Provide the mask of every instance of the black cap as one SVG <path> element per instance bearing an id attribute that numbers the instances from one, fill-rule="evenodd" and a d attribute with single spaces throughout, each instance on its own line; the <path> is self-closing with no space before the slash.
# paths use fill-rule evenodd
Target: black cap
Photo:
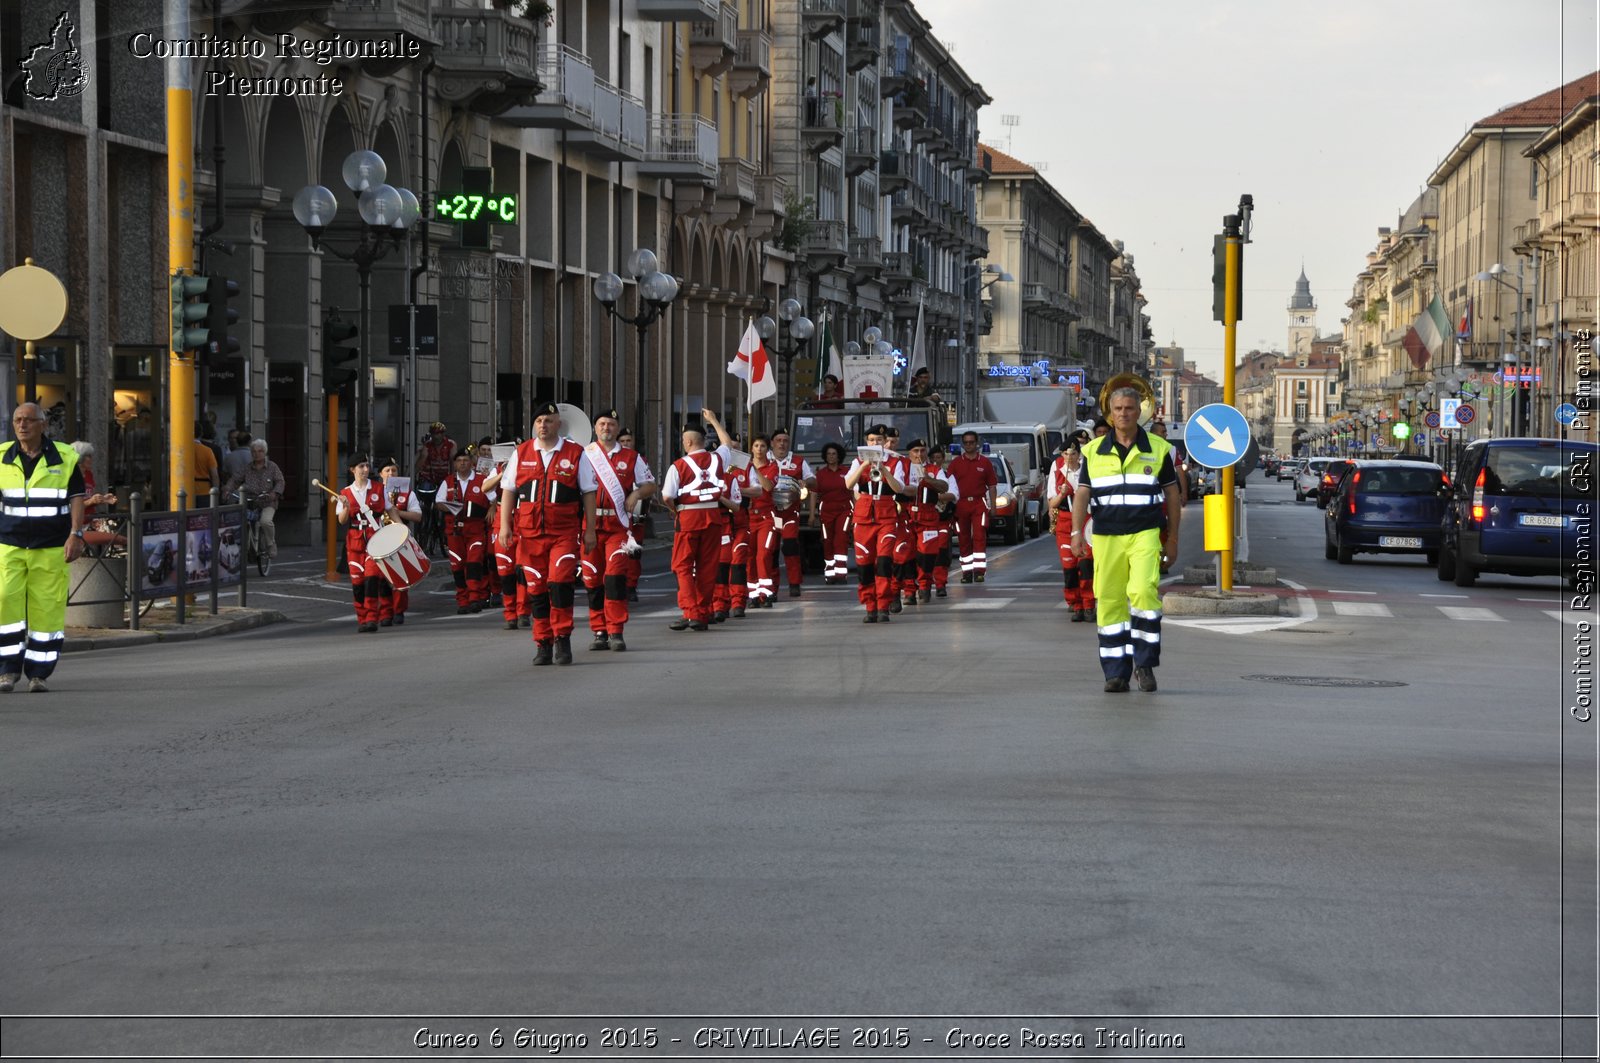
<path id="1" fill-rule="evenodd" d="M 473 449 L 469 446 L 464 446 L 458 448 L 453 457 L 457 459 L 464 457 L 469 458 L 473 457 Z"/>
<path id="2" fill-rule="evenodd" d="M 887 436 L 890 430 L 888 426 L 882 423 L 878 423 L 868 428 L 865 434 L 874 435 Z"/>
<path id="3" fill-rule="evenodd" d="M 930 448 L 929 453 L 930 456 L 937 455 L 945 455 L 947 452 L 945 446 L 938 444 L 936 444 Z"/>
<path id="4" fill-rule="evenodd" d="M 363 464 L 371 464 L 370 455 L 362 453 L 352 453 L 347 461 L 347 467 L 352 469 L 358 465 Z"/>
<path id="5" fill-rule="evenodd" d="M 597 422 L 603 418 L 609 418 L 619 423 L 620 426 L 621 420 L 619 414 L 614 408 L 606 408 L 594 412 L 592 416 L 592 421 Z"/>
<path id="6" fill-rule="evenodd" d="M 383 460 L 377 467 L 381 470 L 381 469 L 393 466 L 393 467 L 400 468 L 400 463 L 397 458 L 390 457 Z"/>
<path id="7" fill-rule="evenodd" d="M 921 438 L 918 438 L 911 441 L 907 446 L 908 451 L 920 448 L 925 448 L 927 444 L 925 440 Z"/>
<path id="8" fill-rule="evenodd" d="M 561 414 L 558 406 L 554 403 L 546 402 L 536 404 L 533 410 L 532 417 L 535 419 L 541 416 L 555 416 L 559 418 Z"/>

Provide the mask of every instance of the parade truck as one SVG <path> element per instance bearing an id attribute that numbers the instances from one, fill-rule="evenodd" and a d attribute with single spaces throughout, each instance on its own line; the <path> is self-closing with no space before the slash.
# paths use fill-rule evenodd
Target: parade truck
<path id="1" fill-rule="evenodd" d="M 805 459 L 814 469 L 822 464 L 822 448 L 829 443 L 839 443 L 845 450 L 844 464 L 848 467 L 864 441 L 866 429 L 881 423 L 898 430 L 901 454 L 914 440 L 923 439 L 929 446 L 942 445 L 949 449 L 955 409 L 940 398 L 878 398 L 869 399 L 831 399 L 806 402 L 797 407 L 792 435 L 792 451 Z M 801 541 L 807 571 L 822 571 L 821 529 L 816 524 L 802 524 Z"/>

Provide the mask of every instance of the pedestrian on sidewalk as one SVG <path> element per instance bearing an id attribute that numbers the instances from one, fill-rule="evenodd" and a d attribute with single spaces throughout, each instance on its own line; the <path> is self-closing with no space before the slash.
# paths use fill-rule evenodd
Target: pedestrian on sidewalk
<path id="1" fill-rule="evenodd" d="M 69 591 L 68 564 L 82 555 L 85 487 L 76 451 L 45 436 L 46 417 L 37 403 L 18 404 L 11 417 L 15 441 L 0 454 L 0 692 L 10 692 L 25 677 L 31 692 L 45 692 L 64 641 L 65 613 Z"/>

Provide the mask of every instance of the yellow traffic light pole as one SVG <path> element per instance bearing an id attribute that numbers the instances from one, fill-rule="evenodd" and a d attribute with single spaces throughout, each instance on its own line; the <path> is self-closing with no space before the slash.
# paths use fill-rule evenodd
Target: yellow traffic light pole
<path id="1" fill-rule="evenodd" d="M 171 57 L 166 62 L 168 198 L 169 220 L 169 274 L 192 273 L 194 265 L 193 116 L 192 87 L 187 58 Z M 187 351 L 172 348 L 169 352 L 168 394 L 169 432 L 169 496 L 171 508 L 178 508 L 177 491 L 191 487 L 190 454 L 193 439 L 195 378 L 194 364 Z M 165 0 L 165 29 L 168 40 L 189 40 L 189 0 Z"/>
<path id="2" fill-rule="evenodd" d="M 1238 213 L 1224 217 L 1225 263 L 1223 320 L 1225 332 L 1225 351 L 1223 373 L 1223 402 L 1231 407 L 1236 405 L 1235 367 L 1237 344 L 1237 328 L 1242 312 L 1241 284 L 1243 245 L 1248 239 L 1248 231 L 1253 202 L 1252 196 L 1242 195 Z M 1224 547 L 1219 556 L 1219 589 L 1224 592 L 1233 590 L 1235 523 L 1235 465 L 1229 465 L 1221 471 L 1221 494 L 1224 501 Z M 1247 438 L 1241 445 L 1249 448 Z"/>

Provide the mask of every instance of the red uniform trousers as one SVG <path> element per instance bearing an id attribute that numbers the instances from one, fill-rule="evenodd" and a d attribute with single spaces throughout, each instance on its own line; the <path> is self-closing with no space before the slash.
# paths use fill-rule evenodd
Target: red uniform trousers
<path id="1" fill-rule="evenodd" d="M 825 578 L 842 580 L 847 576 L 851 543 L 851 511 L 847 505 L 834 510 L 825 506 L 819 511 Z"/>
<path id="2" fill-rule="evenodd" d="M 1095 608 L 1095 599 L 1093 591 L 1093 551 L 1086 536 L 1080 556 L 1075 556 L 1068 550 L 1072 533 L 1070 515 L 1064 511 L 1058 510 L 1055 535 L 1064 578 L 1064 600 L 1069 608 L 1075 610 L 1091 610 Z"/>
<path id="3" fill-rule="evenodd" d="M 685 618 L 702 623 L 709 621 L 713 610 L 713 597 L 718 575 L 718 559 L 726 524 L 701 510 L 680 510 L 674 537 L 671 562 L 678 589 L 678 602 Z"/>
<path id="4" fill-rule="evenodd" d="M 865 523 L 857 521 L 854 525 L 854 553 L 858 579 L 858 598 L 869 612 L 888 612 L 897 592 L 894 571 L 894 557 L 898 544 L 896 523 L 892 521 Z"/>
<path id="5" fill-rule="evenodd" d="M 779 555 L 781 559 L 790 588 L 797 588 L 801 586 L 803 578 L 803 560 L 800 536 L 800 510 L 796 508 L 788 511 L 775 512 L 774 516 L 777 527 Z"/>
<path id="6" fill-rule="evenodd" d="M 526 584 L 522 578 L 517 562 L 517 535 L 514 528 L 509 540 L 501 541 L 496 524 L 491 526 L 491 542 L 500 589 L 503 616 L 506 621 L 516 621 L 521 617 L 529 615 Z"/>
<path id="7" fill-rule="evenodd" d="M 930 591 L 934 589 L 946 587 L 948 579 L 948 553 L 950 537 L 948 525 L 940 521 L 934 524 L 922 522 L 913 525 L 913 531 L 916 537 L 918 556 L 917 560 L 918 572 L 916 585 L 918 590 Z"/>
<path id="8" fill-rule="evenodd" d="M 773 513 L 769 510 L 762 512 L 752 512 L 750 519 L 750 537 L 754 579 L 749 581 L 749 597 L 768 600 L 774 596 L 776 587 L 779 532 Z"/>
<path id="9" fill-rule="evenodd" d="M 986 571 L 986 545 L 989 516 L 986 498 L 962 498 L 956 502 L 956 516 L 960 557 L 963 574 Z"/>
<path id="10" fill-rule="evenodd" d="M 346 531 L 346 552 L 352 587 L 355 613 L 359 624 L 376 624 L 392 619 L 395 612 L 391 584 L 381 576 L 376 564 L 367 552 L 369 533 L 362 529 L 354 529 Z"/>
<path id="11" fill-rule="evenodd" d="M 456 588 L 455 598 L 458 607 L 465 607 L 488 599 L 488 585 L 485 561 L 488 553 L 488 523 L 482 518 L 461 519 L 445 514 L 450 569 Z"/>
<path id="12" fill-rule="evenodd" d="M 585 553 L 582 562 L 583 577 L 588 597 L 589 629 L 596 634 L 622 635 L 629 616 L 627 581 L 632 556 L 625 551 L 630 534 L 614 516 L 600 517 L 595 549 Z"/>
<path id="13" fill-rule="evenodd" d="M 914 527 L 907 513 L 902 511 L 896 525 L 896 544 L 893 552 L 894 580 L 895 589 L 898 594 L 915 597 L 917 586 L 918 543 Z"/>
<path id="14" fill-rule="evenodd" d="M 575 529 L 563 532 L 535 533 L 520 530 L 517 535 L 518 564 L 523 571 L 534 641 L 542 644 L 568 635 L 572 632 L 576 581 L 581 551 L 581 530 Z"/>
<path id="15" fill-rule="evenodd" d="M 712 607 L 715 612 L 726 612 L 732 609 L 745 607 L 752 588 L 749 578 L 753 536 L 752 523 L 747 513 L 743 512 L 736 515 L 724 515 L 722 532 L 719 542 L 717 577 L 713 591 Z"/>

